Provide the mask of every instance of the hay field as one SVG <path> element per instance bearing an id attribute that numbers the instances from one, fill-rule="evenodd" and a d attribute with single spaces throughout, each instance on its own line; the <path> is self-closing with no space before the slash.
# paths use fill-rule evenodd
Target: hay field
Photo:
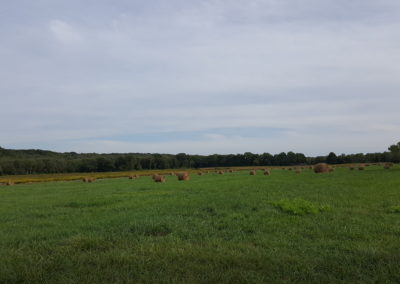
<path id="1" fill-rule="evenodd" d="M 150 176 L 131 180 L 127 178 L 102 179 L 95 182 L 67 181 L 0 186 L 0 283 L 201 283 L 263 283 L 268 282 L 291 283 L 335 283 L 340 282 L 373 283 L 400 283 L 400 167 L 397 165 L 385 171 L 381 166 L 370 166 L 361 171 L 338 168 L 332 173 L 316 174 L 308 168 L 299 172 L 275 169 L 267 176 L 260 171 L 250 176 L 249 170 L 199 175 L 192 173 L 189 181 L 178 181 L 176 176 L 166 176 L 166 183 L 155 183 Z"/>

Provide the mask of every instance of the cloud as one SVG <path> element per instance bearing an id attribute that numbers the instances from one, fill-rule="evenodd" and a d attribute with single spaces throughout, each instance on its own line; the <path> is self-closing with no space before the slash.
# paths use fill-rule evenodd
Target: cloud
<path id="1" fill-rule="evenodd" d="M 74 42 L 81 41 L 82 37 L 80 33 L 75 30 L 72 26 L 63 21 L 59 20 L 51 20 L 49 24 L 49 27 L 55 38 L 62 42 Z"/>
<path id="2" fill-rule="evenodd" d="M 80 1 L 58 1 L 26 2 L 19 8 L 14 4 L 6 5 L 7 15 L 0 20 L 0 36 L 4 39 L 0 49 L 0 96 L 2 108 L 0 113 L 1 147 L 34 147 L 61 150 L 116 152 L 121 151 L 172 152 L 206 153 L 252 151 L 257 152 L 294 150 L 308 154 L 323 154 L 327 152 L 380 151 L 398 139 L 398 111 L 400 84 L 399 48 L 400 6 L 398 1 L 263 0 L 239 1 L 216 0 L 198 1 L 124 1 L 113 3 L 100 1 L 93 7 Z"/>

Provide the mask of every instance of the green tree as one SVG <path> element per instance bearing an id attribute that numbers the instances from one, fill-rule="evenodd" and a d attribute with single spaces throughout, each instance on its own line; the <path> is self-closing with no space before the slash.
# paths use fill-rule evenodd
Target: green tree
<path id="1" fill-rule="evenodd" d="M 328 156 L 327 157 L 327 163 L 332 164 L 336 164 L 337 162 L 337 157 L 335 153 L 334 152 L 330 152 Z"/>
<path id="2" fill-rule="evenodd" d="M 398 144 L 391 145 L 388 149 L 390 152 L 395 153 L 399 153 L 400 151 L 400 142 L 396 143 Z"/>

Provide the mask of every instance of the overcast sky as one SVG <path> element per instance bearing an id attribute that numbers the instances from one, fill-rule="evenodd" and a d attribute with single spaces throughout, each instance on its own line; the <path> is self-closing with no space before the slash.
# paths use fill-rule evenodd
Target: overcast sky
<path id="1" fill-rule="evenodd" d="M 390 145 L 400 140 L 400 0 L 163 0 L 85 0 L 2 0 L 0 6 L 0 146 L 7 148 L 38 148 L 58 151 L 95 152 L 133 152 L 188 153 L 193 154 L 296 151 L 311 155 L 384 151 Z"/>

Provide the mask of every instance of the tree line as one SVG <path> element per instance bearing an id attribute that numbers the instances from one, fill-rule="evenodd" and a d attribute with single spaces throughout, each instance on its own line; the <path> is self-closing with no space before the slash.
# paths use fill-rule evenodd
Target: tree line
<path id="1" fill-rule="evenodd" d="M 307 157 L 303 153 L 285 152 L 273 155 L 269 153 L 257 154 L 249 152 L 242 154 L 234 154 L 222 155 L 218 154 L 208 155 L 192 155 L 181 153 L 175 155 L 171 154 L 128 153 L 124 154 L 116 153 L 108 154 L 86 153 L 81 154 L 73 152 L 60 153 L 56 152 L 40 150 L 15 150 L 0 148 L 0 175 L 9 175 L 55 173 L 100 172 L 157 169 L 197 168 L 216 167 L 255 166 L 277 166 L 310 165 L 321 162 L 332 164 L 357 163 L 400 162 L 400 142 L 390 146 L 386 152 L 378 153 L 371 153 L 345 154 L 337 155 L 331 151 L 327 156 Z"/>

